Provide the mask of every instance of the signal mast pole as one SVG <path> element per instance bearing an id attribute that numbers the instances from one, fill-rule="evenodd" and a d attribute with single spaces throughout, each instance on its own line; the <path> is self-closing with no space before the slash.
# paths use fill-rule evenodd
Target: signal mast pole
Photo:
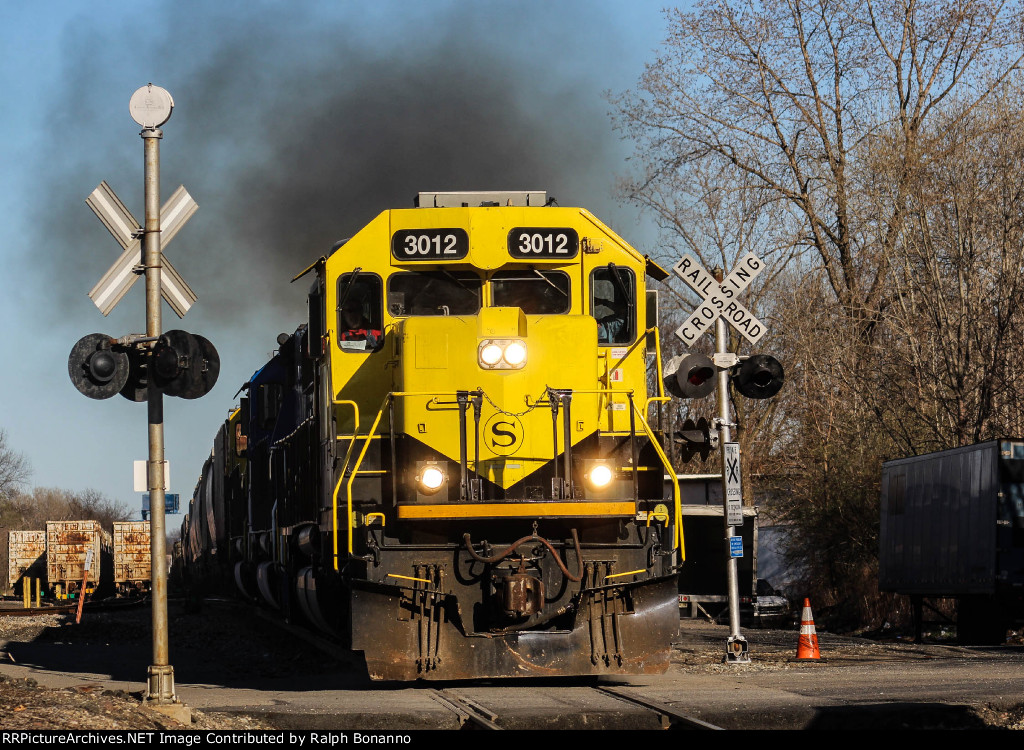
<path id="1" fill-rule="evenodd" d="M 162 391 L 155 385 L 152 349 L 148 357 L 148 428 L 149 456 L 147 476 L 150 506 L 152 599 L 152 641 L 153 662 L 148 671 L 147 705 L 185 723 L 191 720 L 191 712 L 175 696 L 174 671 L 169 659 L 165 503 L 165 463 Z M 135 92 L 129 105 L 132 116 L 143 128 L 140 134 L 144 142 L 145 212 L 143 242 L 143 264 L 145 271 L 146 301 L 146 337 L 152 342 L 157 341 L 162 333 L 161 306 L 161 274 L 159 142 L 163 135 L 159 127 L 169 119 L 174 101 L 164 89 L 150 85 Z"/>
<path id="2" fill-rule="evenodd" d="M 721 452 L 723 501 L 723 516 L 725 535 L 725 549 L 727 556 L 727 577 L 730 635 L 727 641 L 726 662 L 734 664 L 746 664 L 750 662 L 747 640 L 741 635 L 740 624 L 738 586 L 738 560 L 731 553 L 731 538 L 735 536 L 733 526 L 730 522 L 730 488 L 728 459 L 731 441 L 731 428 L 734 424 L 730 417 L 729 394 L 730 379 L 728 369 L 719 368 L 717 375 L 718 422 L 719 442 Z M 728 354 L 728 334 L 727 323 L 723 317 L 718 317 L 715 323 L 715 352 L 719 356 Z M 721 284 L 724 277 L 724 269 L 716 267 L 712 272 L 716 281 Z"/>

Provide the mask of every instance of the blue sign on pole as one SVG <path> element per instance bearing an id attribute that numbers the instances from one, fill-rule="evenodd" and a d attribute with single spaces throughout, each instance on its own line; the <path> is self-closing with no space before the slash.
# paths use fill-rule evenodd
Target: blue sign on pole
<path id="1" fill-rule="evenodd" d="M 734 536 L 729 538 L 730 546 L 730 557 L 735 558 L 739 558 L 743 557 L 743 540 L 741 536 Z"/>
<path id="2" fill-rule="evenodd" d="M 179 493 L 165 493 L 165 514 L 173 514 L 179 512 Z M 143 521 L 148 519 L 150 508 L 150 497 L 149 493 L 143 493 L 142 516 Z"/>

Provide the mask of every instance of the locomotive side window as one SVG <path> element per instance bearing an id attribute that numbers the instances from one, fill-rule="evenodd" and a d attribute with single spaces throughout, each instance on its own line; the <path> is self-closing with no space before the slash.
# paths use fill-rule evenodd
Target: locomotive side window
<path id="1" fill-rule="evenodd" d="M 568 274 L 561 271 L 548 271 L 522 270 L 499 272 L 493 276 L 491 281 L 492 305 L 499 307 L 519 307 L 527 314 L 566 314 L 570 308 L 570 284 Z"/>
<path id="2" fill-rule="evenodd" d="M 434 316 L 475 314 L 480 310 L 482 281 L 477 275 L 469 272 L 447 271 L 397 273 L 388 278 L 387 301 L 389 314 L 393 316 Z"/>
<path id="3" fill-rule="evenodd" d="M 343 351 L 362 352 L 379 350 L 383 344 L 382 325 L 382 283 L 380 277 L 369 273 L 360 273 L 357 268 L 357 273 L 343 275 L 339 278 L 337 295 L 338 303 L 338 345 Z"/>
<path id="4" fill-rule="evenodd" d="M 630 344 L 635 340 L 636 300 L 636 288 L 635 277 L 631 269 L 610 265 L 595 269 L 591 274 L 591 313 L 598 323 L 598 343 L 602 345 Z"/>

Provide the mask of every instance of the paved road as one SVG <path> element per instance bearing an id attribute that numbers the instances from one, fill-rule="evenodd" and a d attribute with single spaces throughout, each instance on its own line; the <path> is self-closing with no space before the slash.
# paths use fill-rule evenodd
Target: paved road
<path id="1" fill-rule="evenodd" d="M 980 727 L 975 708 L 986 706 L 1011 709 L 1024 704 L 1024 647 L 972 650 L 942 645 L 882 644 L 819 633 L 824 663 L 795 662 L 796 631 L 743 631 L 750 643 L 750 665 L 721 664 L 728 632 L 726 627 L 684 621 L 670 670 L 664 675 L 606 682 L 724 728 Z M 305 645 L 279 650 L 281 632 L 234 620 L 222 630 L 189 637 L 174 634 L 182 622 L 172 623 L 172 662 L 175 666 L 178 696 L 189 706 L 204 711 L 236 711 L 265 715 L 282 728 L 351 730 L 457 728 L 460 722 L 429 690 L 440 687 L 492 709 L 505 728 L 657 728 L 657 717 L 575 680 L 413 686 L 372 683 Z M 34 639 L 13 640 L 5 646 L 18 663 L 0 663 L 0 672 L 15 677 L 31 676 L 48 688 L 95 683 L 111 689 L 142 692 L 150 656 L 148 634 L 143 628 L 107 619 L 91 627 L 51 629 Z"/>

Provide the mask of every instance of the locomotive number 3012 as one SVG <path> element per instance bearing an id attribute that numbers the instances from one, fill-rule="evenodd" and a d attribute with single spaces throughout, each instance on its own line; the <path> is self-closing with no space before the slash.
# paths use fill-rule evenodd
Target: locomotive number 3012
<path id="1" fill-rule="evenodd" d="M 578 236 L 575 230 L 568 228 L 559 228 L 541 227 L 535 228 L 519 227 L 509 232 L 508 239 L 508 250 L 511 256 L 520 258 L 543 257 L 572 258 L 576 256 L 578 249 Z"/>
<path id="2" fill-rule="evenodd" d="M 435 260 L 439 259 L 452 260 L 464 258 L 468 255 L 468 235 L 465 230 L 458 228 L 449 229 L 422 229 L 397 231 L 392 238 L 392 253 L 395 258 L 402 260 Z"/>

